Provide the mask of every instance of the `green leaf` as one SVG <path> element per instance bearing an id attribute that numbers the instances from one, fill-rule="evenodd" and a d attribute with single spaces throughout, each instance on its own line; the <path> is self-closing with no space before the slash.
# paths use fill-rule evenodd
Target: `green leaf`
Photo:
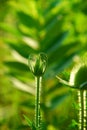
<path id="1" fill-rule="evenodd" d="M 3 63 L 5 64 L 5 65 L 9 67 L 9 69 L 15 69 L 19 71 L 27 71 L 25 72 L 29 71 L 29 69 L 27 65 L 23 63 L 15 61 L 8 61 Z"/>
<path id="2" fill-rule="evenodd" d="M 52 64 L 52 62 L 57 62 L 55 63 L 59 62 L 60 59 L 60 62 L 62 58 L 63 59 L 65 58 L 65 59 L 69 57 L 67 56 L 71 57 L 69 56 L 73 54 L 71 53 L 75 53 L 78 49 L 79 44 L 77 43 L 78 44 L 74 43 L 69 44 L 63 45 L 58 48 L 48 55 L 49 57 L 49 64 Z M 61 53 L 62 52 L 64 53 Z M 63 61 L 63 60 L 62 60 L 62 61 Z"/>
<path id="3" fill-rule="evenodd" d="M 60 4 L 62 0 L 57 0 L 59 1 L 53 1 L 51 2 L 50 0 L 50 3 L 47 8 L 44 12 L 44 15 L 48 15 L 46 14 L 50 13 L 51 10 L 56 7 Z"/>
<path id="4" fill-rule="evenodd" d="M 33 104 L 34 100 L 33 99 L 32 101 L 33 97 L 30 101 L 28 100 L 21 103 L 20 104 L 21 106 L 25 106 L 25 107 L 34 109 L 35 107 L 34 102 Z"/>
<path id="5" fill-rule="evenodd" d="M 50 102 L 50 109 L 54 109 L 58 107 L 57 106 L 61 104 L 63 101 L 64 103 L 64 101 L 69 95 L 69 93 L 66 93 L 61 95 L 56 95 L 55 98 L 54 96 Z"/>
<path id="6" fill-rule="evenodd" d="M 61 33 L 58 37 L 57 36 L 53 42 L 51 40 L 50 44 L 46 45 L 44 48 L 46 53 L 48 53 L 48 54 L 53 52 L 57 50 L 61 45 L 65 39 L 68 35 L 68 32 L 65 32 Z"/>
<path id="7" fill-rule="evenodd" d="M 54 68 L 55 73 L 59 67 L 59 72 L 61 72 L 64 68 L 68 67 L 73 59 L 73 58 L 76 54 L 77 53 L 73 53 L 68 56 L 63 58 L 59 63 L 60 64 L 56 64 Z"/>
<path id="8" fill-rule="evenodd" d="M 29 54 L 32 53 L 37 52 L 30 47 L 30 46 L 25 43 L 20 42 L 22 43 L 15 43 L 8 41 L 7 40 L 8 45 L 13 49 L 19 53 L 19 54 L 25 58 L 28 58 Z"/>
<path id="9" fill-rule="evenodd" d="M 30 71 L 26 71 L 25 73 L 25 71 L 21 71 L 14 69 L 10 69 L 9 71 L 4 74 L 10 77 L 14 77 L 18 79 L 20 81 L 26 84 L 26 83 L 30 83 L 29 84 L 32 88 L 33 76 Z"/>
<path id="10" fill-rule="evenodd" d="M 31 95 L 34 95 L 35 93 L 34 87 L 31 86 L 23 82 L 22 82 L 14 77 L 15 76 L 10 76 L 10 80 L 14 85 L 14 87 L 22 91 L 26 92 Z"/>
<path id="11" fill-rule="evenodd" d="M 31 122 L 29 118 L 25 115 L 23 115 L 27 122 L 29 126 L 32 130 L 36 130 L 36 129 L 33 122 Z"/>
<path id="12" fill-rule="evenodd" d="M 56 83 L 51 86 L 47 86 L 49 87 L 51 87 L 47 90 L 46 95 L 50 95 L 56 92 L 56 91 L 60 91 L 61 85 L 60 86 L 59 82 Z"/>
<path id="13" fill-rule="evenodd" d="M 80 125 L 78 124 L 80 123 L 76 122 L 73 118 L 72 121 L 70 125 L 69 126 L 69 127 L 74 129 Z"/>
<path id="14" fill-rule="evenodd" d="M 61 27 L 63 23 L 62 17 L 61 19 L 59 18 L 58 17 L 58 16 L 50 22 L 45 28 L 44 30 L 45 34 L 44 38 L 42 42 L 43 45 L 44 43 L 44 47 L 46 44 L 46 46 L 50 44 L 51 43 L 55 44 L 52 42 L 54 42 L 57 37 L 58 37 L 61 32 L 62 32 Z"/>
<path id="15" fill-rule="evenodd" d="M 62 16 L 62 12 L 64 11 L 59 10 L 59 7 L 63 7 L 61 6 L 63 2 L 62 0 L 57 0 L 59 1 L 52 1 L 49 5 L 49 7 L 45 10 L 47 11 L 43 11 L 45 12 L 44 15 L 46 23 L 46 25 L 50 23 L 50 21 L 51 21 L 57 17 L 60 16 Z M 51 5 L 52 6 L 50 6 L 50 5 Z"/>
<path id="16" fill-rule="evenodd" d="M 77 53 L 74 53 L 69 56 L 62 58 L 62 60 L 58 62 L 59 61 L 55 62 L 54 63 L 54 64 L 49 66 L 49 67 L 46 72 L 45 78 L 49 78 L 50 76 L 50 78 L 56 75 L 60 72 L 62 71 L 69 66 L 73 58 L 76 54 Z"/>
<path id="17" fill-rule="evenodd" d="M 19 11 L 21 12 L 17 12 L 18 17 L 21 23 L 28 27 L 29 28 L 33 28 L 38 29 L 39 28 L 39 24 L 38 21 L 29 15 L 26 14 L 26 13 Z"/>
<path id="18" fill-rule="evenodd" d="M 32 128 L 32 123 L 28 117 L 24 115 L 23 115 L 27 122 L 30 128 Z"/>
<path id="19" fill-rule="evenodd" d="M 5 23 L 0 23 L 0 28 L 6 32 L 10 33 L 12 35 L 16 36 L 17 38 L 21 37 L 21 32 L 20 32 L 16 29 L 17 27 L 12 26 Z"/>

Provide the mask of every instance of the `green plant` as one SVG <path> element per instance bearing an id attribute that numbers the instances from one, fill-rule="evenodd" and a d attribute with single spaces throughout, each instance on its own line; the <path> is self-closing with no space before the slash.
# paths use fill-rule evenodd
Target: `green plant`
<path id="1" fill-rule="evenodd" d="M 78 92 L 78 96 L 79 110 L 79 127 L 78 125 L 79 129 L 80 130 L 82 130 L 87 129 L 87 91 L 86 93 L 87 87 L 87 65 L 85 64 L 83 65 L 77 66 L 77 68 L 78 66 L 77 71 L 74 78 L 74 86 L 77 86 Z"/>
<path id="2" fill-rule="evenodd" d="M 87 66 L 86 64 L 82 64 L 77 66 L 76 66 L 71 73 L 70 79 L 70 83 L 66 82 L 68 81 L 63 80 L 57 76 L 56 76 L 59 81 L 60 82 L 71 88 L 72 88 L 76 89 L 77 95 L 77 100 L 78 98 L 77 104 L 78 102 L 78 109 L 77 107 L 78 113 L 78 123 L 75 125 L 78 126 L 78 130 L 86 130 L 87 128 Z"/>
<path id="3" fill-rule="evenodd" d="M 46 69 L 47 63 L 47 57 L 44 53 L 40 53 L 38 56 L 34 54 L 29 55 L 28 63 L 29 65 L 30 71 L 34 74 L 36 82 L 36 88 L 35 92 L 36 90 L 35 99 L 35 126 L 36 130 L 40 130 L 41 128 L 41 122 L 40 107 L 40 102 L 41 88 L 41 84 L 42 76 L 44 73 Z"/>
<path id="4" fill-rule="evenodd" d="M 79 0 L 75 1 L 55 0 L 46 0 L 43 5 L 43 0 L 29 0 L 31 1 L 25 0 L 19 0 L 15 1 L 9 1 L 10 5 L 9 12 L 5 18 L 5 22 L 0 22 L 0 27 L 4 34 L 2 39 L 6 46 L 9 50 L 10 55 L 10 59 L 4 62 L 5 66 L 7 66 L 7 70 L 5 74 L 13 84 L 11 85 L 18 89 L 13 92 L 15 96 L 15 91 L 18 91 L 17 105 L 14 101 L 16 107 L 15 112 L 20 117 L 25 113 L 27 113 L 31 119 L 33 117 L 34 105 L 33 103 L 35 94 L 34 91 L 35 90 L 34 85 L 34 80 L 32 75 L 27 65 L 27 59 L 30 53 L 34 53 L 38 54 L 40 52 L 45 52 L 48 56 L 49 61 L 48 62 L 48 68 L 46 72 L 43 76 L 43 84 L 41 100 L 42 100 L 41 108 L 43 115 L 43 119 L 45 123 L 45 129 L 65 129 L 62 124 L 67 124 L 66 129 L 67 129 L 69 122 L 66 121 L 72 118 L 66 120 L 66 111 L 64 114 L 60 108 L 66 104 L 65 102 L 69 97 L 69 92 L 58 83 L 54 77 L 61 72 L 66 68 L 73 62 L 74 56 L 78 55 L 82 51 L 86 51 L 87 47 L 85 46 L 86 40 L 86 21 L 87 21 L 85 16 L 82 12 L 80 8 L 80 4 Z M 8 123 L 10 129 L 19 129 L 23 130 L 27 129 L 27 124 L 25 127 L 24 119 L 23 117 L 21 124 L 15 120 L 14 127 Z M 21 96 L 24 96 L 23 101 Z M 4 88 L 7 90 L 7 86 Z M 11 94 L 12 93 L 8 94 L 12 97 Z M 10 101 L 13 98 L 9 98 Z M 69 110 L 65 108 L 67 112 Z M 15 117 L 12 118 L 15 119 Z"/>

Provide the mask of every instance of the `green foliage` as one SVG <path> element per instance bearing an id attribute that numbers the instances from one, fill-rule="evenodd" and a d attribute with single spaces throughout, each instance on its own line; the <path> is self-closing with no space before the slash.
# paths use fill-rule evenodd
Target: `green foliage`
<path id="1" fill-rule="evenodd" d="M 33 123 L 30 121 L 28 117 L 24 115 L 24 117 L 26 120 L 30 128 L 32 128 L 32 130 L 36 130 Z"/>
<path id="2" fill-rule="evenodd" d="M 82 7 L 82 2 L 78 1 L 80 0 L 75 1 L 53 0 L 48 0 L 44 2 L 43 0 L 29 0 L 31 1 L 25 0 L 20 0 L 16 1 L 11 1 L 9 2 L 10 8 L 10 10 L 8 14 L 8 19 L 12 17 L 12 21 L 6 19 L 8 21 L 4 22 L 0 22 L 0 26 L 3 31 L 5 35 L 5 38 L 3 34 L 3 41 L 9 48 L 10 52 L 12 55 L 12 59 L 4 62 L 8 69 L 8 73 L 6 73 L 10 78 L 10 79 L 14 84 L 14 86 L 20 87 L 19 83 L 25 87 L 22 89 L 22 91 L 26 89 L 25 85 L 29 86 L 28 92 L 27 90 L 25 91 L 29 93 L 29 97 L 26 96 L 22 102 L 21 100 L 21 96 L 19 96 L 20 98 L 18 103 L 17 104 L 19 108 L 20 106 L 24 109 L 24 113 L 28 113 L 27 114 L 31 113 L 34 109 L 33 105 L 28 102 L 28 100 L 31 100 L 31 102 L 34 102 L 34 90 L 33 92 L 34 86 L 34 79 L 28 68 L 27 63 L 28 56 L 32 53 L 33 53 L 37 54 L 41 52 L 45 52 L 47 54 L 48 58 L 48 64 L 46 72 L 44 75 L 42 93 L 42 97 L 41 95 L 42 104 L 41 102 L 42 107 L 43 119 L 46 125 L 46 129 L 48 129 L 51 123 L 53 129 L 63 129 L 63 128 L 62 124 L 60 127 L 61 122 L 63 125 L 64 121 L 64 120 L 60 121 L 59 121 L 61 114 L 59 114 L 60 109 L 59 111 L 61 105 L 68 100 L 69 100 L 69 91 L 61 86 L 60 84 L 56 82 L 56 80 L 55 75 L 58 74 L 67 68 L 73 61 L 74 57 L 80 53 L 85 51 L 87 49 L 86 45 L 87 35 L 86 37 L 87 30 L 85 26 L 86 20 L 87 22 L 85 5 L 84 3 Z M 18 127 L 22 130 L 21 125 L 23 128 L 22 124 L 18 124 Z M 63 118 L 65 118 L 66 113 L 63 112 Z M 22 93 L 18 95 L 20 95 L 24 94 L 27 95 L 27 93 L 19 92 Z M 57 109 L 58 114 L 55 113 L 56 109 Z M 60 122 L 59 123 L 55 121 L 56 119 Z M 67 126 L 68 128 L 69 122 L 68 121 L 66 128 Z M 47 114 L 47 118 L 45 118 L 45 114 Z M 17 130 L 17 129 L 16 125 L 14 129 L 15 129 Z M 17 80 L 12 80 L 12 79 L 16 79 Z M 29 109 L 29 113 L 28 111 L 27 109 Z M 49 114 L 49 113 L 49 112 L 53 114 Z M 24 126 L 24 130 L 26 129 Z M 21 108 L 20 111 L 22 111 Z M 80 18 L 81 15 L 81 20 Z M 23 123 L 23 118 L 22 121 Z"/>

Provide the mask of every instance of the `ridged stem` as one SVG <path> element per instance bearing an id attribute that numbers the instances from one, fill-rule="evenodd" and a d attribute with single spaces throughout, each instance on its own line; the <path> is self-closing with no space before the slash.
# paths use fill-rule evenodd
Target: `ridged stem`
<path id="1" fill-rule="evenodd" d="M 35 124 L 36 130 L 40 130 L 40 95 L 41 91 L 40 93 L 41 89 L 41 81 L 42 77 L 35 77 L 36 83 L 36 89 L 35 102 Z"/>
<path id="2" fill-rule="evenodd" d="M 86 107 L 87 103 L 86 105 L 87 101 L 87 94 L 86 90 L 79 90 L 78 93 L 79 109 L 79 125 L 78 130 L 87 130 L 87 105 Z"/>

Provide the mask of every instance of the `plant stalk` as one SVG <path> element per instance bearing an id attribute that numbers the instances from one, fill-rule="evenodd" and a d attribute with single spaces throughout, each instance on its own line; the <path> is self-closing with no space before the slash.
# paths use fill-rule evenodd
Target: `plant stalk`
<path id="1" fill-rule="evenodd" d="M 40 100 L 41 86 L 41 81 L 42 77 L 35 77 L 36 83 L 36 89 L 35 102 L 35 124 L 36 130 L 40 130 Z"/>
<path id="2" fill-rule="evenodd" d="M 87 94 L 86 90 L 79 90 L 78 93 L 79 107 L 79 130 L 86 130 L 87 128 L 87 105 L 86 107 L 87 103 L 86 105 L 87 101 L 86 102 L 87 98 Z"/>

